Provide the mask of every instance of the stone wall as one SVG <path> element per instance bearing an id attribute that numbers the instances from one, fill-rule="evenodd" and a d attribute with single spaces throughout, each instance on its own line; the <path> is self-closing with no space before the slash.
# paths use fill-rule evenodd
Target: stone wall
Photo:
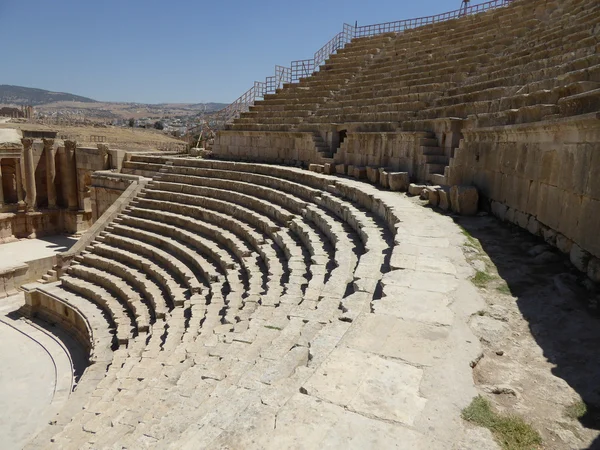
<path id="1" fill-rule="evenodd" d="M 133 175 L 115 173 L 110 171 L 97 171 L 92 174 L 91 179 L 91 195 L 92 221 L 96 222 L 113 203 L 125 192 L 132 182 L 139 180 L 140 177 Z"/>
<path id="2" fill-rule="evenodd" d="M 50 323 L 56 324 L 73 336 L 89 355 L 93 347 L 93 331 L 86 318 L 84 313 L 80 311 L 76 307 L 69 303 L 44 290 L 44 285 L 34 284 L 33 285 L 23 286 L 25 293 L 25 304 L 23 308 L 23 312 L 30 317 L 38 317 Z"/>
<path id="3" fill-rule="evenodd" d="M 387 167 L 396 171 L 408 172 L 411 177 L 418 179 L 423 179 L 422 173 L 425 167 L 420 163 L 419 151 L 420 147 L 420 139 L 426 137 L 428 133 L 410 132 L 387 133 L 375 132 L 349 132 L 346 138 L 334 156 L 334 164 L 344 164 L 363 167 L 369 166 L 376 167 Z"/>
<path id="4" fill-rule="evenodd" d="M 218 133 L 213 148 L 213 153 L 216 158 L 224 159 L 292 165 L 302 163 L 308 164 L 314 162 L 319 163 L 323 160 L 316 150 L 312 132 L 272 132 L 250 131 L 233 131 L 225 130 Z"/>
<path id="5" fill-rule="evenodd" d="M 449 170 L 449 184 L 472 184 L 478 187 L 482 195 L 489 200 L 492 212 L 500 218 L 514 223 L 540 236 L 567 253 L 571 253 L 571 259 L 580 270 L 586 271 L 591 257 L 600 257 L 600 236 L 598 232 L 600 205 L 600 120 L 595 113 L 566 119 L 557 119 L 540 123 L 463 130 L 464 138 L 451 163 Z M 591 270 L 599 264 L 593 262 Z"/>

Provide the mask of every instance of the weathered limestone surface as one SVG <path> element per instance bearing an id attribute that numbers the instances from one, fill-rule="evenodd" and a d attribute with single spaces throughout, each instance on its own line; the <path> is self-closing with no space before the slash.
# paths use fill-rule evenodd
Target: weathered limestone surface
<path id="1" fill-rule="evenodd" d="M 600 158 L 600 121 L 595 113 L 566 119 L 557 119 L 549 122 L 463 130 L 465 138 L 450 165 L 449 183 L 474 184 L 484 197 L 492 201 L 492 212 L 503 220 L 510 221 L 536 234 L 553 232 L 555 237 L 549 242 L 568 254 L 574 244 L 597 258 L 600 254 L 600 237 L 597 232 L 598 214 L 600 203 Z M 585 265 L 581 260 L 577 267 L 585 272 Z"/>
<path id="2" fill-rule="evenodd" d="M 410 173 L 411 180 L 439 185 L 474 185 L 480 190 L 484 207 L 488 201 L 501 217 L 537 234 L 546 226 L 596 257 L 600 257 L 597 233 L 591 232 L 597 221 L 592 212 L 598 210 L 597 186 L 599 129 L 598 121 L 600 56 L 597 50 L 597 2 L 593 0 L 535 0 L 528 2 L 512 2 L 507 7 L 461 19 L 454 24 L 441 23 L 403 33 L 356 39 L 330 58 L 318 72 L 298 83 L 293 83 L 257 102 L 218 137 L 214 153 L 225 158 L 307 165 L 333 159 L 334 164 L 370 168 L 370 180 L 386 187 L 386 177 L 376 176 L 375 167 Z M 489 32 L 502 22 L 502 35 Z M 549 20 L 539 20 L 541 10 Z"/>
<path id="3" fill-rule="evenodd" d="M 91 351 L 104 361 L 111 345 L 108 322 L 86 304 L 104 311 L 114 322 L 118 348 L 106 373 L 85 374 L 64 413 L 28 445 L 32 448 L 43 446 L 105 446 L 196 448 L 200 447 L 287 448 L 396 446 L 399 442 L 406 448 L 450 448 L 466 438 L 459 411 L 476 395 L 469 364 L 481 350 L 465 322 L 482 304 L 468 279 L 473 273 L 459 249 L 464 237 L 449 218 L 421 208 L 396 193 L 382 191 L 363 182 L 290 168 L 242 163 L 179 158 L 164 162 L 154 178 L 103 230 L 98 230 L 56 283 L 33 286 L 27 301 L 50 317 L 61 313 L 60 301 L 80 312 L 59 323 L 90 337 Z M 391 253 L 389 272 L 380 272 L 386 255 Z M 382 287 L 381 298 L 374 296 L 379 282 Z M 345 295 L 351 282 L 354 293 Z M 226 280 L 230 291 L 222 291 Z"/>
<path id="4" fill-rule="evenodd" d="M 479 197 L 477 188 L 470 186 L 461 186 L 455 185 L 450 188 L 450 198 L 452 210 L 457 213 L 463 215 L 473 215 L 477 214 Z M 524 229 L 527 225 L 525 223 Z"/>

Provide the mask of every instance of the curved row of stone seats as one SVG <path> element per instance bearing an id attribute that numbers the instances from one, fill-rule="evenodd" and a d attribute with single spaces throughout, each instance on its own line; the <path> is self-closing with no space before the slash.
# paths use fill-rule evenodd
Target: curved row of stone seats
<path id="1" fill-rule="evenodd" d="M 195 234 L 199 208 L 224 211 L 233 204 L 246 211 L 237 213 L 237 220 L 253 222 L 237 229 L 257 232 L 286 233 L 281 238 L 287 244 L 302 247 L 302 259 L 293 249 L 285 259 L 294 266 L 306 263 L 315 271 L 305 292 L 283 293 L 278 306 L 263 302 L 260 295 L 245 297 L 235 316 L 227 317 L 221 313 L 226 304 L 202 298 L 197 294 L 185 302 L 191 308 L 175 308 L 166 314 L 163 334 L 157 333 L 155 324 L 149 340 L 132 339 L 127 348 L 114 353 L 114 361 L 83 409 L 68 424 L 56 428 L 53 446 L 65 448 L 155 445 L 155 439 L 186 438 L 193 430 L 193 423 L 205 422 L 216 426 L 237 418 L 243 413 L 247 392 L 261 392 L 266 402 L 284 403 L 288 395 L 298 391 L 304 380 L 299 374 L 314 371 L 329 354 L 361 311 L 369 311 L 375 288 L 385 266 L 384 260 L 392 249 L 391 234 L 395 233 L 396 216 L 384 202 L 375 198 L 376 190 L 353 182 L 285 168 L 211 161 L 188 160 L 181 165 L 213 167 L 232 172 L 264 184 L 251 193 L 241 181 L 234 190 L 232 182 L 219 188 L 189 184 L 191 191 L 181 192 L 177 182 L 163 179 L 177 176 L 177 160 L 158 176 L 122 214 L 101 239 L 105 242 L 92 244 L 75 267 L 90 263 L 98 253 L 100 249 L 115 248 L 115 259 L 120 257 L 120 249 L 106 242 L 128 227 L 143 230 L 142 223 L 153 228 L 155 235 L 166 235 L 181 242 Z M 215 234 L 213 238 L 199 232 L 195 241 L 185 240 L 186 245 L 195 249 L 194 242 L 204 242 L 203 260 L 226 278 L 235 277 L 242 264 L 237 257 L 248 258 L 257 253 L 248 241 L 216 226 L 205 223 Z M 109 272 L 127 281 L 126 267 L 135 267 L 138 284 L 128 283 L 140 293 L 143 289 L 139 283 L 150 281 L 165 290 L 154 274 L 135 262 L 119 260 L 120 267 Z M 277 210 L 267 213 L 269 201 L 263 195 L 275 184 L 281 189 Z M 314 278 L 320 278 L 318 295 L 311 297 L 310 286 Z M 199 199 L 199 206 L 192 204 L 195 188 L 208 200 Z M 162 221 L 171 230 L 155 228 L 161 221 L 161 208 L 168 208 Z M 188 289 L 180 275 L 173 274 L 183 289 Z M 269 219 L 262 225 L 255 221 L 260 214 Z M 160 261 L 160 266 L 170 273 L 173 269 Z M 142 255 L 136 259 L 152 264 L 146 256 Z M 174 423 L 175 414 L 183 413 Z M 228 205 L 219 207 L 220 199 Z"/>
<path id="2" fill-rule="evenodd" d="M 118 345 L 126 344 L 135 337 L 135 326 L 126 310 L 112 294 L 102 287 L 89 282 L 83 279 L 67 275 L 61 276 L 61 287 L 84 298 L 88 299 L 100 307 L 103 311 L 111 320 L 111 324 L 115 329 L 115 334 Z"/>
<path id="3" fill-rule="evenodd" d="M 197 266 L 197 270 L 205 273 L 209 281 L 211 290 L 211 302 L 221 295 L 228 306 L 228 311 L 232 309 L 236 310 L 241 306 L 243 295 L 256 295 L 261 294 L 263 290 L 261 285 L 256 285 L 252 280 L 263 281 L 253 276 L 249 277 L 246 289 L 244 281 L 245 275 L 240 266 L 231 256 L 219 248 L 217 244 L 188 231 L 168 224 L 164 224 L 155 219 L 149 219 L 141 217 L 160 217 L 160 205 L 154 205 L 154 209 L 132 208 L 128 211 L 129 215 L 122 218 L 122 222 L 144 230 L 150 230 L 158 234 L 171 236 L 183 245 L 188 247 L 191 251 L 182 257 L 189 259 L 191 263 Z M 256 274 L 257 267 L 254 265 L 246 269 L 250 273 Z M 153 205 L 144 203 L 143 206 L 151 208 Z M 183 226 L 187 225 L 183 218 Z M 224 278 L 220 280 L 223 273 Z"/>
<path id="4" fill-rule="evenodd" d="M 102 287 L 115 297 L 133 319 L 137 333 L 148 332 L 150 327 L 150 314 L 147 306 L 143 303 L 140 295 L 135 291 L 122 279 L 110 273 L 100 269 L 80 264 L 73 264 L 68 268 L 67 273 L 72 276 Z"/>
<path id="5" fill-rule="evenodd" d="M 421 63 L 422 67 L 414 69 L 414 73 L 421 76 L 433 58 L 431 54 L 426 54 L 421 48 L 440 35 L 446 40 L 448 39 L 447 32 L 450 27 L 446 24 L 440 24 L 435 27 L 430 26 L 408 31 L 398 35 L 391 34 L 395 37 L 372 62 L 353 78 L 349 78 L 349 84 L 341 87 L 343 93 L 352 85 L 356 85 L 358 79 L 363 79 L 372 85 L 372 81 L 381 82 L 382 74 L 381 69 L 382 65 L 381 61 L 394 61 L 394 71 L 389 68 L 384 68 L 384 75 L 391 76 L 404 68 L 397 64 L 399 55 L 407 56 L 415 54 L 415 47 L 420 55 L 414 60 Z M 389 121 L 398 122 L 397 111 L 412 111 L 423 106 L 423 100 L 436 94 L 429 89 L 421 93 L 419 101 L 415 102 L 400 101 L 392 108 L 378 114 L 374 121 Z M 308 118 L 308 122 L 315 123 L 322 122 L 317 117 L 331 115 L 335 115 L 329 120 L 325 120 L 326 123 L 339 121 L 343 122 L 344 118 L 339 113 L 339 105 L 333 106 L 331 101 L 320 106 L 316 112 L 316 117 Z M 337 99 L 341 97 L 339 92 L 335 92 L 332 98 Z M 410 76 L 410 80 L 421 78 Z M 440 45 L 430 47 L 436 50 Z M 379 107 L 386 108 L 386 102 Z M 276 123 L 276 116 L 271 119 Z M 358 106 L 354 102 L 351 107 Z M 243 121 L 249 125 L 251 121 Z M 367 89 L 363 88 L 363 92 Z M 309 92 L 313 92 L 312 88 Z"/>
<path id="6" fill-rule="evenodd" d="M 277 205 L 246 194 L 231 190 L 223 190 L 201 186 L 164 182 L 160 181 L 153 184 L 153 188 L 143 193 L 142 204 L 147 199 L 172 202 L 184 205 L 196 205 L 230 215 L 245 220 L 272 237 L 284 250 L 289 261 L 292 255 L 289 249 L 290 245 L 282 242 L 282 237 L 275 234 L 285 229 L 286 224 L 295 218 L 294 214 Z M 309 284 L 315 285 L 318 279 L 316 275 L 325 269 L 316 269 L 316 265 L 326 266 L 329 261 L 328 251 L 325 249 L 323 239 L 317 232 L 302 222 L 295 222 L 296 228 L 292 230 L 307 248 L 312 262 L 308 267 L 312 277 Z M 274 222 L 264 221 L 270 217 Z M 296 230 L 302 230 L 301 234 Z"/>
<path id="7" fill-rule="evenodd" d="M 163 294 L 160 285 L 147 276 L 144 272 L 124 264 L 113 259 L 106 258 L 88 251 L 75 258 L 75 260 L 86 265 L 111 274 L 122 279 L 134 287 L 137 291 L 141 293 L 145 303 L 148 304 L 148 308 L 151 322 L 158 320 L 164 320 L 169 310 L 163 299 Z"/>
<path id="8" fill-rule="evenodd" d="M 184 302 L 186 294 L 186 288 L 177 282 L 167 270 L 149 259 L 140 258 L 136 253 L 105 242 L 99 242 L 90 247 L 90 253 L 91 253 L 122 264 L 130 270 L 136 270 L 145 274 L 151 280 L 161 286 L 161 291 L 165 292 L 164 299 L 164 305 L 155 306 L 155 312 L 156 318 L 160 316 L 159 310 L 164 312 L 171 309 L 176 306 L 182 306 Z"/>
<path id="9" fill-rule="evenodd" d="M 242 221 L 224 214 L 192 205 L 179 205 L 169 202 L 161 202 L 141 199 L 134 205 L 138 204 L 147 208 L 156 208 L 160 211 L 175 211 L 186 216 L 194 217 L 195 221 L 194 226 L 204 226 L 203 229 L 207 230 L 206 224 L 216 227 L 216 231 L 223 228 L 242 238 L 260 255 L 269 272 L 269 275 L 274 278 L 281 278 L 287 269 L 280 259 L 277 246 L 257 229 Z"/>
<path id="10" fill-rule="evenodd" d="M 507 7 L 474 16 L 407 31 L 397 35 L 376 55 L 360 68 L 345 77 L 348 81 L 338 87 L 323 85 L 329 92 L 324 98 L 318 78 L 303 86 L 301 91 L 283 90 L 268 101 L 277 103 L 276 109 L 260 108 L 260 115 L 248 115 L 234 123 L 232 129 L 274 131 L 315 131 L 325 125 L 348 123 L 363 131 L 394 131 L 400 126 L 407 131 L 432 129 L 427 121 L 441 117 L 469 118 L 469 126 L 506 125 L 536 121 L 596 111 L 600 102 L 600 93 L 593 68 L 599 64 L 597 23 L 600 15 L 598 3 L 591 0 L 574 0 L 567 2 L 550 1 L 546 3 L 518 1 Z M 315 99 L 309 108 L 297 103 L 303 95 Z M 586 58 L 591 71 L 581 73 L 582 58 Z M 345 66 L 341 66 L 338 73 L 343 73 Z"/>
<path id="11" fill-rule="evenodd" d="M 366 64 L 383 48 L 392 40 L 391 34 L 354 39 L 342 49 L 328 59 L 318 72 L 307 78 L 303 79 L 297 84 L 287 84 L 274 96 L 266 95 L 263 101 L 258 101 L 247 113 L 243 113 L 230 128 L 234 129 L 244 129 L 245 124 L 260 124 L 270 130 L 276 127 L 284 128 L 298 124 L 305 118 L 313 114 L 316 109 L 328 100 L 332 92 L 340 88 L 350 78 Z M 281 101 L 289 99 L 293 101 Z"/>
<path id="12" fill-rule="evenodd" d="M 242 192 L 250 192 L 267 197 L 271 201 L 277 202 L 280 206 L 289 208 L 297 214 L 303 214 L 311 202 L 319 204 L 320 192 L 300 184 L 263 175 L 202 167 L 179 166 L 177 162 L 169 170 L 173 172 L 162 173 L 160 180 L 181 179 L 179 174 L 185 174 L 189 183 L 197 183 L 214 187 L 219 187 L 224 190 L 238 190 Z M 249 181 L 236 181 L 242 179 Z"/>
<path id="13" fill-rule="evenodd" d="M 324 195 L 324 201 L 321 203 L 333 211 L 348 224 L 361 236 L 361 240 L 367 245 L 373 249 L 369 254 L 370 258 L 362 258 L 365 273 L 372 269 L 380 270 L 383 261 L 382 258 L 377 256 L 387 245 L 382 241 L 381 236 L 375 235 L 372 240 L 378 243 L 367 243 L 369 235 L 365 232 L 363 228 L 368 228 L 375 229 L 376 227 L 369 218 L 359 212 L 355 208 L 347 206 L 342 206 L 330 195 Z M 324 232 L 329 235 L 330 239 L 335 243 L 341 231 L 332 232 L 330 228 L 328 229 L 327 224 L 320 222 L 318 211 L 315 215 L 315 210 L 308 206 L 304 215 L 311 218 L 313 222 L 317 223 Z M 345 273 L 346 277 L 343 282 L 334 277 L 332 285 L 337 286 L 343 286 L 353 279 L 350 275 L 354 269 L 354 262 L 351 255 L 339 258 L 346 263 L 346 270 L 341 270 L 336 273 Z M 209 175 L 218 176 L 225 176 L 228 180 L 235 176 L 229 171 L 224 171 L 208 172 L 213 169 L 208 169 L 208 171 L 201 172 L 198 182 L 205 183 L 210 180 Z M 273 183 L 268 177 L 244 174 L 258 184 L 262 179 L 262 184 Z M 378 280 L 371 280 L 363 288 L 373 292 Z M 292 192 L 298 189 L 297 185 L 287 182 L 287 190 Z M 314 193 L 308 192 L 304 189 L 304 195 L 307 197 L 312 197 Z M 189 167 L 185 169 L 185 173 L 192 173 Z M 161 177 L 161 181 L 166 176 L 170 176 L 165 172 Z M 170 170 L 178 170 L 176 163 Z M 334 296 L 344 293 L 334 292 Z"/>
<path id="14" fill-rule="evenodd" d="M 215 210 L 246 221 L 268 236 L 272 238 L 283 251 L 288 261 L 287 266 L 290 271 L 286 293 L 289 293 L 291 285 L 297 289 L 306 283 L 306 273 L 305 258 L 302 248 L 294 237 L 290 235 L 287 231 L 266 218 L 262 213 L 268 209 L 269 203 L 261 204 L 260 199 L 255 199 L 254 206 L 258 204 L 263 208 L 259 212 L 225 200 L 217 200 L 196 195 L 182 194 L 176 192 L 152 189 L 148 189 L 140 203 L 147 207 L 148 200 L 151 196 L 150 205 L 160 209 L 161 201 L 153 200 L 157 198 L 164 200 L 161 202 L 165 206 L 165 199 L 174 204 L 178 204 L 177 208 L 183 211 L 187 210 L 189 215 L 196 217 L 203 215 L 211 214 L 207 211 Z M 157 184 L 162 189 L 170 189 L 181 190 L 181 184 L 169 183 L 161 181 Z M 293 215 L 280 208 L 277 213 L 284 216 L 286 220 Z M 235 197 L 235 193 L 231 191 L 221 191 L 221 194 L 228 194 Z M 205 210 L 200 210 L 194 205 L 200 205 Z M 240 194 L 242 199 L 246 199 L 248 195 Z M 217 221 L 222 221 L 222 217 L 217 215 Z M 196 186 L 191 186 L 192 190 L 198 190 Z M 219 190 L 211 189 L 213 194 Z M 297 290 L 296 294 L 301 294 Z M 297 281 L 291 284 L 293 280 Z"/>
<path id="15" fill-rule="evenodd" d="M 203 284 L 196 276 L 190 266 L 182 261 L 173 257 L 167 252 L 161 249 L 162 245 L 168 244 L 166 240 L 158 236 L 143 232 L 134 229 L 122 227 L 115 224 L 111 229 L 106 231 L 99 240 L 147 258 L 158 263 L 167 269 L 169 273 L 173 274 L 175 279 L 187 288 L 191 294 L 201 292 Z"/>
<path id="16" fill-rule="evenodd" d="M 48 318 L 54 322 L 59 319 L 64 321 L 66 317 L 70 325 L 65 325 L 76 329 L 75 334 L 79 341 L 86 338 L 87 342 L 82 343 L 88 350 L 90 364 L 100 364 L 104 363 L 108 365 L 112 360 L 115 336 L 114 323 L 101 307 L 85 298 L 64 289 L 59 282 L 43 284 L 43 292 L 50 295 L 53 301 L 57 300 L 58 310 L 48 311 L 51 306 L 46 299 L 43 305 L 35 305 L 35 308 L 41 306 L 45 309 L 41 314 L 43 318 Z M 33 313 L 38 314 L 39 312 L 36 308 Z M 65 308 L 70 312 L 65 314 Z"/>
<path id="17" fill-rule="evenodd" d="M 253 253 L 249 244 L 230 231 L 216 225 L 202 221 L 192 215 L 185 215 L 186 210 L 194 215 L 194 210 L 182 208 L 177 208 L 177 212 L 171 212 L 170 209 L 176 209 L 172 205 L 164 203 L 155 204 L 159 209 L 150 209 L 138 207 L 133 207 L 128 211 L 131 216 L 139 217 L 156 222 L 162 222 L 172 227 L 179 229 L 178 235 L 186 242 L 216 261 L 222 261 L 221 265 L 227 268 L 235 265 L 234 260 L 238 260 L 244 272 L 239 271 L 232 276 L 228 274 L 228 283 L 236 283 L 241 278 L 242 283 L 248 295 L 258 295 L 264 292 L 263 281 L 263 273 L 257 255 Z"/>
<path id="18" fill-rule="evenodd" d="M 345 99 L 349 113 L 342 116 L 335 115 L 339 105 L 335 101 L 330 103 L 329 108 L 320 110 L 310 121 L 315 122 L 339 121 L 344 122 L 378 121 L 386 122 L 393 118 L 399 121 L 407 121 L 414 117 L 462 116 L 458 111 L 447 111 L 440 108 L 428 111 L 435 106 L 446 90 L 456 88 L 464 83 L 473 72 L 484 71 L 493 59 L 494 52 L 501 51 L 511 42 L 501 37 L 502 45 L 497 42 L 500 36 L 510 35 L 510 30 L 494 30 L 493 24 L 500 11 L 494 11 L 477 16 L 477 27 L 463 32 L 464 36 L 456 32 L 440 41 L 440 37 L 426 40 L 418 50 L 409 54 L 398 52 L 392 57 L 383 58 L 362 73 L 335 97 Z M 374 93 L 371 101 L 382 105 L 375 108 L 359 110 L 354 106 L 363 102 L 352 102 L 352 96 L 365 91 Z M 518 29 L 510 38 L 514 40 L 519 34 L 518 30 L 526 25 L 522 19 L 511 23 L 511 27 Z M 390 99 L 389 89 L 398 89 Z M 474 47 L 471 40 L 477 40 L 478 46 Z M 445 61 L 439 64 L 430 61 Z"/>

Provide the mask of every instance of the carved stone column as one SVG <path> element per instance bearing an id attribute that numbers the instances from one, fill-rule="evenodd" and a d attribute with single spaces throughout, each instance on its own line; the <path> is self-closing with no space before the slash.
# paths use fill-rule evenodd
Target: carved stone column
<path id="1" fill-rule="evenodd" d="M 26 201 L 28 211 L 32 211 L 35 209 L 36 205 L 37 194 L 35 182 L 35 170 L 33 158 L 33 139 L 25 138 L 27 139 L 21 139 L 24 147 L 25 178 L 26 177 Z"/>
<path id="2" fill-rule="evenodd" d="M 1 166 L 2 158 L 0 158 L 0 208 L 1 210 L 4 205 L 4 201 L 3 182 Z"/>
<path id="3" fill-rule="evenodd" d="M 67 205 L 70 210 L 79 210 L 77 183 L 76 163 L 75 159 L 76 145 L 76 141 L 65 140 L 65 170 L 63 180 L 66 186 L 65 190 L 67 199 Z"/>
<path id="4" fill-rule="evenodd" d="M 18 206 L 19 211 L 25 211 L 25 204 L 23 200 L 24 196 L 23 191 L 23 184 L 22 175 L 21 162 L 20 158 L 15 158 L 15 175 L 16 187 Z"/>
<path id="5" fill-rule="evenodd" d="M 55 186 L 56 168 L 55 164 L 54 143 L 54 139 L 44 139 L 44 150 L 46 161 L 47 189 L 48 203 L 48 207 L 52 209 L 56 208 L 56 199 L 57 199 Z"/>

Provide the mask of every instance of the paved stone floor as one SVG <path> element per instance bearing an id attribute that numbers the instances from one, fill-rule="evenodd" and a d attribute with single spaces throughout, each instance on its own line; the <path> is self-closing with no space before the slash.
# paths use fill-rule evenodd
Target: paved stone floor
<path id="1" fill-rule="evenodd" d="M 55 254 L 66 251 L 77 242 L 76 238 L 70 236 L 60 235 L 34 239 L 25 239 L 0 245 L 0 270 L 22 264 L 29 261 L 54 255 Z"/>
<path id="2" fill-rule="evenodd" d="M 38 326 L 21 318 L 16 312 L 24 301 L 22 293 L 0 300 L 0 386 L 0 447 L 4 450 L 20 449 L 38 431 L 46 425 L 52 416 L 68 397 L 72 386 L 72 369 L 70 356 L 61 342 Z"/>

